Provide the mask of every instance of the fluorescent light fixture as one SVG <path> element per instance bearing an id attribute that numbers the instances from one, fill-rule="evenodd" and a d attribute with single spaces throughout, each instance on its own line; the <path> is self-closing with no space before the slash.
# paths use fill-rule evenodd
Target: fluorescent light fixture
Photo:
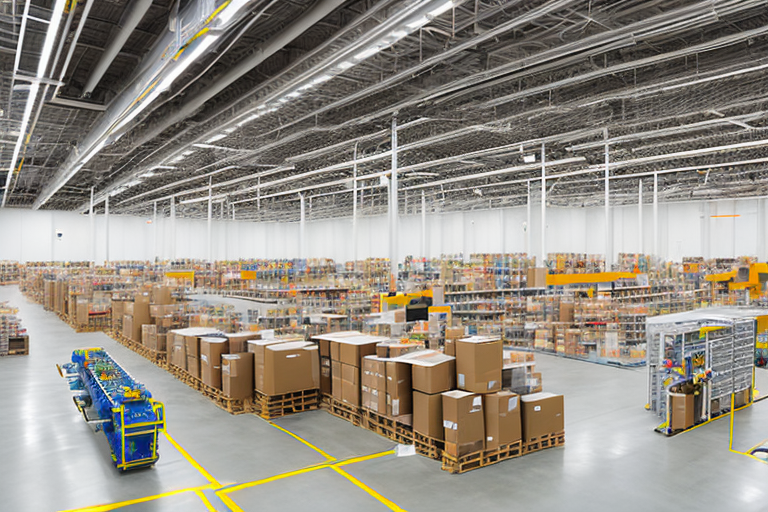
<path id="1" fill-rule="evenodd" d="M 354 64 L 348 61 L 344 61 L 340 63 L 337 66 L 339 69 L 344 70 L 348 69 L 354 66 Z"/>
<path id="2" fill-rule="evenodd" d="M 184 158 L 184 156 L 181 156 L 181 155 L 171 160 L 171 163 L 177 163 L 183 160 Z"/>
<path id="3" fill-rule="evenodd" d="M 292 92 L 287 94 L 287 97 L 295 98 L 301 96 L 302 93 L 298 91 L 294 91 Z"/>
<path id="4" fill-rule="evenodd" d="M 129 182 L 124 185 L 124 186 L 126 189 L 131 188 L 138 185 L 142 183 L 142 181 L 137 179 Z"/>
<path id="5" fill-rule="evenodd" d="M 138 177 L 143 178 L 148 178 L 155 177 L 157 174 L 153 172 L 150 171 L 142 174 Z"/>
<path id="6" fill-rule="evenodd" d="M 364 60 L 371 56 L 380 51 L 380 49 L 378 46 L 374 46 L 367 49 L 357 54 L 354 58 L 357 60 Z"/>
<path id="7" fill-rule="evenodd" d="M 108 194 L 110 195 L 108 196 L 112 197 L 116 196 L 126 191 L 127 189 L 127 187 L 122 186 L 117 188 Z"/>
<path id="8" fill-rule="evenodd" d="M 287 103 L 291 100 L 287 97 L 283 97 L 278 100 L 281 103 Z"/>
<path id="9" fill-rule="evenodd" d="M 223 130 L 223 133 L 228 134 L 234 133 L 237 129 L 236 125 Z"/>
<path id="10" fill-rule="evenodd" d="M 524 163 L 535 163 L 536 161 L 536 155 L 532 154 L 527 154 L 529 155 L 523 155 L 523 159 Z"/>
<path id="11" fill-rule="evenodd" d="M 260 105 L 256 108 L 260 110 L 261 109 L 266 109 L 266 105 L 264 104 Z"/>
<path id="12" fill-rule="evenodd" d="M 453 6 L 453 2 L 451 1 L 447 1 L 439 7 L 434 10 L 429 12 L 429 16 L 436 17 L 451 9 Z"/>
<path id="13" fill-rule="evenodd" d="M 390 38 L 394 39 L 393 43 L 407 36 L 408 34 L 406 31 L 402 30 L 392 32 L 389 36 Z"/>
<path id="14" fill-rule="evenodd" d="M 206 141 L 207 144 L 211 144 L 215 142 L 219 141 L 227 137 L 227 135 L 223 133 L 222 134 L 218 134 L 210 138 Z"/>
<path id="15" fill-rule="evenodd" d="M 317 84 L 323 83 L 333 78 L 331 75 L 325 74 L 321 75 L 316 78 L 310 82 L 314 85 L 318 85 Z"/>
<path id="16" fill-rule="evenodd" d="M 256 119 L 262 115 L 260 114 L 254 114 L 250 116 L 241 121 L 235 126 L 240 127 Z"/>
<path id="17" fill-rule="evenodd" d="M 406 24 L 406 28 L 407 27 L 411 29 L 416 29 L 421 27 L 429 22 L 429 20 L 426 16 L 422 16 L 422 17 L 410 23 Z"/>

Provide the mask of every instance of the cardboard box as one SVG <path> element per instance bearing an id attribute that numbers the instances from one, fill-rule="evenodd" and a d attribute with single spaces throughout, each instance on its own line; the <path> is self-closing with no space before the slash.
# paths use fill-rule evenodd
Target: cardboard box
<path id="1" fill-rule="evenodd" d="M 133 335 L 134 331 L 133 326 L 133 319 L 132 315 L 126 314 L 123 317 L 123 336 L 129 339 L 133 340 Z"/>
<path id="2" fill-rule="evenodd" d="M 112 324 L 113 328 L 117 328 L 121 322 L 124 315 L 124 307 L 125 301 L 113 300 L 111 302 Z"/>
<path id="3" fill-rule="evenodd" d="M 547 268 L 536 268 L 532 267 L 527 269 L 527 288 L 539 288 L 546 287 Z"/>
<path id="4" fill-rule="evenodd" d="M 171 364 L 179 368 L 186 370 L 187 368 L 187 362 L 186 347 L 183 336 L 177 335 L 170 333 L 169 335 L 173 337 L 170 356 Z"/>
<path id="5" fill-rule="evenodd" d="M 559 311 L 559 322 L 570 324 L 574 324 L 574 302 L 569 302 L 561 301 Z"/>
<path id="6" fill-rule="evenodd" d="M 221 369 L 222 381 L 222 389 L 225 396 L 235 399 L 245 399 L 253 397 L 253 384 L 254 380 L 253 373 L 253 354 L 248 352 L 243 353 L 229 354 L 222 355 L 222 365 Z"/>
<path id="7" fill-rule="evenodd" d="M 256 388 L 260 392 L 270 396 L 281 395 L 305 390 L 320 389 L 319 352 L 316 344 L 308 342 L 299 341 L 299 342 L 278 343 L 265 346 L 263 384 L 262 389 Z"/>
<path id="8" fill-rule="evenodd" d="M 173 301 L 172 296 L 172 288 L 167 286 L 159 285 L 153 285 L 151 293 L 151 302 L 155 304 L 163 305 L 172 304 Z"/>
<path id="9" fill-rule="evenodd" d="M 413 390 L 413 430 L 418 433 L 433 439 L 439 440 L 443 440 L 444 436 L 442 404 L 442 394 L 428 394 Z"/>
<path id="10" fill-rule="evenodd" d="M 332 383 L 332 394 L 333 398 L 339 401 L 342 401 L 342 392 L 341 363 L 338 361 L 331 360 L 332 369 L 331 373 Z"/>
<path id="11" fill-rule="evenodd" d="M 124 303 L 123 310 L 123 314 L 133 316 L 134 312 L 134 303 L 131 301 L 127 301 Z"/>
<path id="12" fill-rule="evenodd" d="M 485 440 L 486 449 L 490 450 L 514 443 L 522 439 L 522 431 L 520 397 L 514 393 L 506 391 L 483 395 L 483 402 L 485 418 L 486 442 Z"/>
<path id="13" fill-rule="evenodd" d="M 412 397 L 411 372 L 411 366 L 407 363 L 395 361 L 386 361 L 386 393 L 387 415 L 391 417 L 412 414 Z"/>
<path id="14" fill-rule="evenodd" d="M 417 350 L 422 346 L 417 343 L 386 343 L 380 343 L 376 345 L 376 356 L 383 358 L 395 358 Z"/>
<path id="15" fill-rule="evenodd" d="M 694 415 L 694 394 L 670 393 L 671 407 L 671 424 L 670 426 L 672 430 L 684 430 L 694 426 L 695 422 Z"/>
<path id="16" fill-rule="evenodd" d="M 187 353 L 188 357 L 193 356 L 199 358 L 200 354 L 200 337 L 196 336 L 184 336 Z"/>
<path id="17" fill-rule="evenodd" d="M 256 332 L 241 332 L 237 333 L 227 333 L 226 336 L 229 342 L 229 353 L 240 353 L 249 351 L 247 342 L 251 340 L 257 340 L 261 338 L 260 334 Z"/>
<path id="18" fill-rule="evenodd" d="M 541 392 L 522 396 L 520 400 L 522 404 L 522 432 L 524 442 L 530 442 L 542 436 L 564 431 L 564 399 L 562 395 L 557 395 L 546 392 Z"/>
<path id="19" fill-rule="evenodd" d="M 248 347 L 247 351 L 254 354 L 254 389 L 261 390 L 265 388 L 264 379 L 264 375 L 266 347 L 274 344 L 283 343 L 283 341 L 276 339 L 260 339 L 256 340 L 249 340 L 246 342 Z"/>
<path id="20" fill-rule="evenodd" d="M 331 359 L 327 357 L 320 356 L 320 389 L 322 394 L 328 395 L 332 394 L 332 372 Z"/>
<path id="21" fill-rule="evenodd" d="M 149 338 L 148 344 L 147 342 L 146 345 L 149 349 L 160 352 L 166 352 L 167 346 L 167 334 L 155 334 Z"/>
<path id="22" fill-rule="evenodd" d="M 406 322 L 406 312 L 405 308 L 402 308 L 394 310 L 394 322 L 397 323 L 402 323 Z"/>
<path id="23" fill-rule="evenodd" d="M 361 403 L 361 398 L 360 394 L 361 390 L 359 383 L 352 383 L 341 379 L 341 396 L 342 396 L 341 400 L 345 403 L 356 407 L 360 407 Z"/>
<path id="24" fill-rule="evenodd" d="M 476 452 L 484 449 L 485 430 L 484 421 L 484 415 L 481 395 L 459 390 L 455 390 L 442 393 L 443 422 L 445 442 L 445 451 L 450 455 L 457 457 L 470 453 Z"/>
<path id="25" fill-rule="evenodd" d="M 187 354 L 187 372 L 194 377 L 200 379 L 200 361 L 198 356 L 194 356 Z"/>
<path id="26" fill-rule="evenodd" d="M 457 387 L 463 390 L 478 393 L 491 393 L 501 390 L 503 358 L 503 347 L 501 339 L 497 337 L 481 336 L 473 336 L 456 341 L 456 359 Z"/>
<path id="27" fill-rule="evenodd" d="M 362 406 L 383 415 L 387 415 L 387 399 L 386 360 L 375 356 L 366 356 L 363 360 L 363 367 L 361 371 L 361 389 L 363 390 L 361 398 Z"/>
<path id="28" fill-rule="evenodd" d="M 156 345 L 156 340 L 152 338 L 157 336 L 157 329 L 156 325 L 152 324 L 146 324 L 141 327 L 142 332 L 141 339 L 142 344 L 148 347 L 151 345 Z"/>
<path id="29" fill-rule="evenodd" d="M 357 343 L 339 343 L 339 360 L 344 364 L 355 366 L 359 368 L 362 366 L 362 358 L 369 355 L 376 355 L 376 350 L 377 341 L 373 341 Z"/>
<path id="30" fill-rule="evenodd" d="M 429 394 L 436 394 L 451 390 L 456 387 L 456 369 L 455 358 L 436 351 L 425 350 L 411 353 L 397 359 L 400 361 L 407 362 L 412 365 L 412 383 L 413 389 Z"/>
<path id="31" fill-rule="evenodd" d="M 203 383 L 218 389 L 222 389 L 222 369 L 221 367 L 222 355 L 229 352 L 229 341 L 225 338 L 218 338 L 206 337 L 200 339 L 200 372 Z"/>

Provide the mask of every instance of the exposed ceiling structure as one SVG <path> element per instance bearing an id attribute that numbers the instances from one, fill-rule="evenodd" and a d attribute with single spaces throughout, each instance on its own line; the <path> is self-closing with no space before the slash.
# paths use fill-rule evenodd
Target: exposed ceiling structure
<path id="1" fill-rule="evenodd" d="M 172 200 L 177 216 L 207 217 L 209 195 L 215 216 L 242 220 L 297 221 L 303 196 L 310 219 L 385 213 L 395 134 L 399 212 L 445 211 L 514 206 L 540 200 L 544 171 L 547 203 L 555 207 L 604 205 L 607 166 L 610 204 L 637 204 L 640 188 L 649 203 L 656 185 L 661 202 L 768 195 L 768 5 L 759 0 L 167 0 L 13 0 L 0 3 L 0 128 L 0 183 L 4 206 L 88 211 L 92 192 L 97 210 L 136 215 L 169 214 Z"/>

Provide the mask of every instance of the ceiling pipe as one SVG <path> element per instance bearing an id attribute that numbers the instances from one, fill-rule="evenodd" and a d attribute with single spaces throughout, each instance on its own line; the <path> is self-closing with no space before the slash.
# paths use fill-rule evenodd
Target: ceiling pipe
<path id="1" fill-rule="evenodd" d="M 59 76 L 59 82 L 63 83 L 67 71 L 83 29 L 95 0 L 87 0 L 82 12 L 76 31 L 70 43 L 66 57 Z M 51 102 L 58 97 L 61 85 L 57 85 L 52 98 Z M 64 106 L 71 106 L 73 105 L 68 105 L 64 104 Z"/>
<path id="2" fill-rule="evenodd" d="M 153 0 L 135 0 L 128 5 L 118 25 L 117 34 L 114 35 L 103 52 L 93 71 L 89 77 L 82 93 L 82 97 L 89 98 L 98 84 L 101 80 L 113 61 L 125 44 L 131 35 L 153 4 Z"/>
<path id="3" fill-rule="evenodd" d="M 158 136 L 164 131 L 175 124 L 180 123 L 229 86 L 269 58 L 343 4 L 345 0 L 318 0 L 315 4 L 272 39 L 262 46 L 255 49 L 252 54 L 238 63 L 195 96 L 189 99 L 170 115 L 163 118 L 143 136 L 137 146 L 145 143 Z"/>

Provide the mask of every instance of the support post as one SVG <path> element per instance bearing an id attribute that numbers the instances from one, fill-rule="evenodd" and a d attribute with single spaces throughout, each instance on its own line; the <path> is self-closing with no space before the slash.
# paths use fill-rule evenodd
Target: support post
<path id="1" fill-rule="evenodd" d="M 171 229 L 170 238 L 171 242 L 170 253 L 170 258 L 175 261 L 176 257 L 176 203 L 175 196 L 172 196 L 170 200 L 170 211 Z"/>
<path id="2" fill-rule="evenodd" d="M 422 189 L 421 196 L 421 233 L 422 237 L 421 244 L 421 252 L 422 256 L 425 260 L 428 258 L 427 243 L 427 235 L 428 237 L 426 222 L 426 204 L 425 193 Z"/>
<path id="3" fill-rule="evenodd" d="M 352 224 L 352 260 L 356 271 L 357 269 L 357 257 L 358 237 L 357 214 L 358 205 L 357 188 L 357 155 L 358 143 L 355 142 L 353 157 L 353 201 Z"/>
<path id="4" fill-rule="evenodd" d="M 546 176 L 545 143 L 542 141 L 541 148 L 541 261 L 540 266 L 545 268 L 547 255 L 546 248 Z"/>
<path id="5" fill-rule="evenodd" d="M 304 252 L 305 221 L 305 199 L 304 194 L 299 193 L 300 205 L 300 218 L 299 241 L 299 258 L 303 259 L 305 257 Z"/>
<path id="6" fill-rule="evenodd" d="M 659 230 L 658 207 L 658 173 L 654 173 L 653 201 L 653 238 L 654 236 L 653 245 L 653 253 L 654 257 L 659 257 Z"/>
<path id="7" fill-rule="evenodd" d="M 157 214 L 157 201 L 154 201 L 153 206 L 153 256 L 152 260 L 157 262 L 158 258 L 158 237 Z"/>
<path id="8" fill-rule="evenodd" d="M 391 126 L 391 173 L 389 187 L 389 239 L 390 261 L 390 291 L 396 291 L 398 278 L 398 253 L 397 249 L 398 223 L 398 189 L 397 170 L 398 166 L 397 155 L 397 118 L 393 115 Z"/>
<path id="9" fill-rule="evenodd" d="M 109 231 L 110 227 L 109 222 L 109 194 L 105 199 L 105 260 L 107 263 L 110 261 L 109 250 L 110 241 L 109 240 Z"/>
<path id="10" fill-rule="evenodd" d="M 529 259 L 532 255 L 531 234 L 532 211 L 531 198 L 531 182 L 529 179 L 527 182 L 527 201 L 526 205 L 527 215 L 526 221 L 525 246 L 526 254 Z"/>
<path id="11" fill-rule="evenodd" d="M 208 198 L 207 225 L 207 260 L 210 264 L 212 261 L 212 177 L 209 177 Z"/>
<path id="12" fill-rule="evenodd" d="M 639 181 L 638 196 L 638 220 L 639 254 L 644 254 L 644 250 L 643 243 L 644 241 L 643 230 L 643 182 L 641 178 Z"/>
<path id="13" fill-rule="evenodd" d="M 89 223 L 90 221 L 90 236 L 91 238 L 90 243 L 91 261 L 95 266 L 96 258 L 96 237 L 95 228 L 94 205 L 94 187 L 91 187 L 90 194 Z"/>
<path id="14" fill-rule="evenodd" d="M 605 236 L 605 271 L 612 271 L 613 258 L 612 253 L 613 251 L 610 206 L 609 152 L 608 131 L 606 127 L 603 132 L 605 142 L 604 149 L 605 170 L 604 175 L 604 190 Z"/>

